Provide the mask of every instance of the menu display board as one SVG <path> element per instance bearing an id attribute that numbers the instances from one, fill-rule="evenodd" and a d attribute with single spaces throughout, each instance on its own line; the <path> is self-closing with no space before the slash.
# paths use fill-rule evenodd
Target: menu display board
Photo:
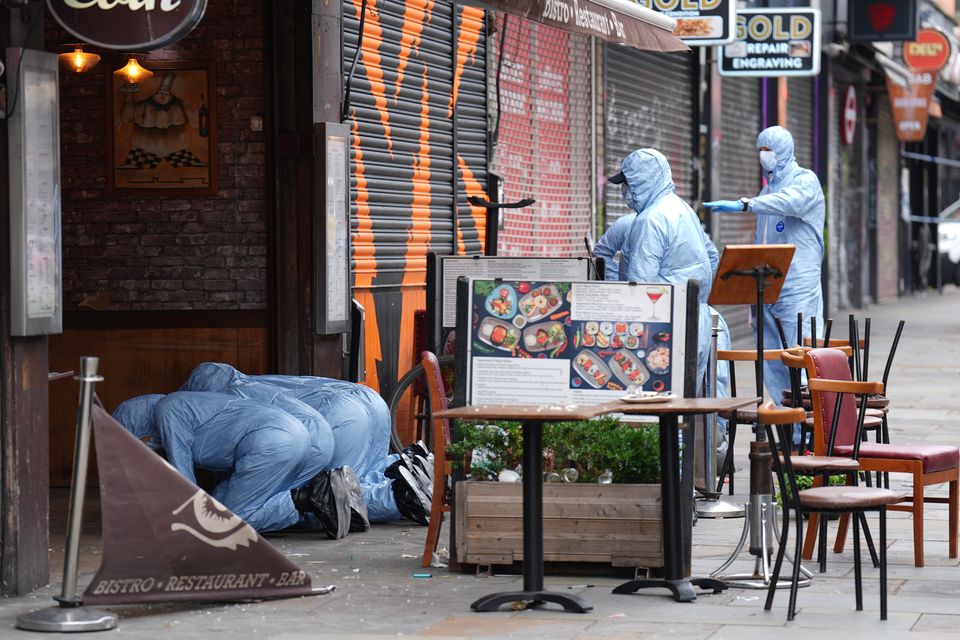
<path id="1" fill-rule="evenodd" d="M 465 312 L 469 314 L 467 346 L 467 401 L 471 404 L 493 404 L 593 403 L 614 400 L 633 388 L 682 395 L 684 378 L 686 287 L 661 283 L 589 282 L 470 279 Z"/>
<path id="2" fill-rule="evenodd" d="M 316 200 L 324 203 L 322 215 L 323 225 L 318 225 L 318 236 L 316 240 L 315 277 L 318 284 L 315 293 L 316 334 L 331 334 L 349 331 L 351 291 L 349 221 L 350 158 L 349 148 L 350 132 L 348 126 L 338 123 L 316 123 L 317 133 L 315 137 L 317 148 L 315 157 L 319 158 L 315 186 L 324 185 Z"/>
<path id="3" fill-rule="evenodd" d="M 587 280 L 595 275 L 593 262 L 588 258 L 497 257 L 493 256 L 443 256 L 435 258 L 437 266 L 433 281 L 433 286 L 429 287 L 428 297 L 434 317 L 429 320 L 435 323 L 436 351 L 441 354 L 454 354 L 454 335 L 457 315 L 456 294 L 458 277 L 542 281 L 556 280 L 563 281 Z"/>
<path id="4" fill-rule="evenodd" d="M 677 23 L 673 33 L 690 46 L 703 46 L 727 44 L 733 42 L 735 37 L 734 28 L 736 16 L 736 0 L 639 0 L 639 4 L 675 19 Z"/>
<path id="5" fill-rule="evenodd" d="M 721 75 L 747 77 L 814 76 L 820 73 L 820 49 L 821 43 L 820 10 L 811 8 L 790 9 L 754 9 L 737 11 L 735 41 L 731 44 L 723 46 L 718 57 L 718 70 Z"/>
<path id="6" fill-rule="evenodd" d="M 15 86 L 18 99 L 8 121 L 8 147 L 9 163 L 11 335 L 26 336 L 59 333 L 62 329 L 62 274 L 58 65 L 57 55 L 33 50 L 7 49 L 7 59 L 11 64 L 9 86 Z"/>

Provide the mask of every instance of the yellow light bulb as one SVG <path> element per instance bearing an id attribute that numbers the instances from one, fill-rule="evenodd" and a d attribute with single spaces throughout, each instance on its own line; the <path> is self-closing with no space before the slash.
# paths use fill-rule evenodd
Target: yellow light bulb
<path id="1" fill-rule="evenodd" d="M 131 57 L 125 66 L 113 72 L 116 75 L 124 76 L 128 83 L 134 84 L 138 83 L 153 76 L 153 72 L 141 66 L 138 62 L 135 57 Z"/>
<path id="2" fill-rule="evenodd" d="M 82 73 L 91 69 L 102 59 L 99 55 L 82 51 L 82 45 L 77 44 L 72 52 L 63 53 L 58 55 L 61 65 L 77 73 Z"/>

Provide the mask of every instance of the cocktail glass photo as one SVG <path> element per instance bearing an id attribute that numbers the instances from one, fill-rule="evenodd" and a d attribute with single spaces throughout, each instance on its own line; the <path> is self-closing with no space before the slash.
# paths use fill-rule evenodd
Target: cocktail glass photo
<path id="1" fill-rule="evenodd" d="M 656 322 L 661 322 L 666 321 L 670 318 L 661 318 L 657 312 L 658 302 L 666 293 L 666 289 L 658 287 L 653 287 L 645 290 L 646 295 L 650 301 L 652 306 L 651 313 L 651 321 Z"/>

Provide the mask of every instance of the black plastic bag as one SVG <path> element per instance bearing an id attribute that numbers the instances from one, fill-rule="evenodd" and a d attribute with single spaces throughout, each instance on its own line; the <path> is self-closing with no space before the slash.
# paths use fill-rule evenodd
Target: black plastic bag
<path id="1" fill-rule="evenodd" d="M 336 471 L 342 472 L 348 490 L 350 511 L 351 516 L 349 530 L 352 533 L 369 531 L 370 527 L 368 512 L 358 481 L 354 472 L 349 466 L 345 466 Z"/>
<path id="2" fill-rule="evenodd" d="M 296 508 L 303 513 L 312 513 L 319 522 L 320 528 L 331 540 L 345 537 L 349 531 L 351 518 L 350 499 L 350 488 L 342 469 L 321 471 L 305 485 L 292 493 Z"/>

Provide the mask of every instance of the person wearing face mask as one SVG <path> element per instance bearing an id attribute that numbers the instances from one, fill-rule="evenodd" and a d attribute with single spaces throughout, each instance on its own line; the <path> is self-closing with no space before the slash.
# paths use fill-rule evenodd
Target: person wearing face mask
<path id="1" fill-rule="evenodd" d="M 811 171 L 800 167 L 795 159 L 793 137 L 787 129 L 774 126 L 761 131 L 756 142 L 766 184 L 758 196 L 734 201 L 706 202 L 704 206 L 718 212 L 749 211 L 757 216 L 756 244 L 793 244 L 796 250 L 777 302 L 771 305 L 763 305 L 764 349 L 780 349 L 781 345 L 775 319 L 779 317 L 788 340 L 793 340 L 797 334 L 797 314 L 802 312 L 804 320 L 804 337 L 810 337 L 809 317 L 823 318 L 823 304 L 821 282 L 821 267 L 824 250 L 823 230 L 825 221 L 824 197 L 818 177 Z M 789 372 L 781 361 L 766 361 L 764 374 L 767 391 L 776 402 L 781 402 L 783 391 L 790 387 Z"/>
<path id="2" fill-rule="evenodd" d="M 711 332 L 710 309 L 706 302 L 710 292 L 713 274 L 719 259 L 717 249 L 703 230 L 698 215 L 676 194 L 671 170 L 665 157 L 656 149 L 639 149 L 628 155 L 621 163 L 621 172 L 609 178 L 610 182 L 621 185 L 621 192 L 626 203 L 635 212 L 620 249 L 619 279 L 624 281 L 683 283 L 692 278 L 697 279 L 700 285 L 698 364 L 698 380 L 703 380 L 710 348 Z"/>

